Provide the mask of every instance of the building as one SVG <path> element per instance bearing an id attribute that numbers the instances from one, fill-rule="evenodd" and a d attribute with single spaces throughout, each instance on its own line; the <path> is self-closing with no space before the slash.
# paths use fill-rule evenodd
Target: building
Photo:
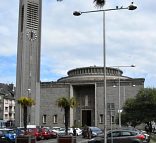
<path id="1" fill-rule="evenodd" d="M 62 96 L 70 97 L 75 96 L 79 103 L 78 107 L 70 111 L 70 126 L 76 125 L 81 126 L 85 125 L 97 126 L 101 128 L 103 127 L 104 109 L 104 78 L 103 67 L 86 67 L 74 69 L 69 71 L 67 77 L 60 78 L 57 82 L 40 82 L 40 72 L 41 30 L 41 14 L 42 0 L 19 0 L 19 13 L 18 36 L 17 63 L 16 78 L 16 99 L 18 99 L 22 96 L 30 97 L 35 100 L 36 104 L 29 109 L 29 117 L 28 123 L 33 125 L 54 126 L 64 126 L 64 114 L 62 110 L 57 107 L 56 102 L 57 99 Z M 137 93 L 140 88 L 144 87 L 144 78 L 137 78 L 135 79 L 121 75 L 123 74 L 121 70 L 113 68 L 107 68 L 107 88 L 107 98 L 108 112 L 107 114 L 108 124 L 110 124 L 110 119 L 114 120 L 118 113 L 119 107 L 119 100 L 118 89 L 120 89 L 121 99 L 121 106 L 127 98 L 134 97 Z M 19 104 L 16 104 L 16 112 L 15 116 L 16 126 L 23 126 L 23 116 L 22 111 Z"/>
<path id="2" fill-rule="evenodd" d="M 4 84 L 0 83 L 0 127 L 8 126 L 11 127 L 9 126 L 14 126 L 15 116 L 15 102 L 14 89 L 13 84 Z"/>
<path id="3" fill-rule="evenodd" d="M 16 80 L 16 97 L 17 99 L 21 97 L 22 96 L 29 96 L 33 98 L 35 100 L 36 104 L 35 106 L 31 108 L 30 117 L 30 124 L 34 124 L 39 125 L 39 108 L 40 102 L 39 104 L 40 98 L 40 58 L 41 28 L 41 0 L 20 0 L 19 3 L 19 13 L 18 34 L 18 40 L 17 59 Z M 23 117 L 20 111 L 20 107 L 17 103 L 16 108 L 16 123 L 17 127 L 22 125 Z"/>
<path id="4" fill-rule="evenodd" d="M 56 101 L 58 98 L 63 96 L 70 97 L 74 96 L 78 100 L 78 105 L 75 109 L 71 109 L 70 114 L 70 126 L 76 125 L 77 126 L 82 126 L 86 125 L 91 126 L 97 126 L 103 129 L 104 123 L 104 78 L 103 67 L 92 66 L 90 67 L 85 67 L 73 69 L 68 72 L 68 76 L 61 78 L 56 82 L 41 82 L 40 113 L 40 125 L 47 126 L 64 126 L 64 111 L 57 107 Z M 106 85 L 107 107 L 107 117 L 108 129 L 111 123 L 112 118 L 113 126 L 115 127 L 119 126 L 115 124 L 115 118 L 117 117 L 119 108 L 119 90 L 120 92 L 120 101 L 121 107 L 127 99 L 136 96 L 139 90 L 144 87 L 144 78 L 133 78 L 124 76 L 122 71 L 118 69 L 114 68 L 107 67 L 106 72 Z M 120 86 L 120 91 L 119 89 Z"/>

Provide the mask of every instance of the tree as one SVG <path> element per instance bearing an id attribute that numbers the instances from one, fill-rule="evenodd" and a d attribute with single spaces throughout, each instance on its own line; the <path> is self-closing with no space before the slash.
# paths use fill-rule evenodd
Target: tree
<path id="1" fill-rule="evenodd" d="M 122 117 L 123 119 L 126 115 L 127 120 L 124 122 L 128 122 L 130 121 L 136 124 L 145 123 L 149 126 L 150 131 L 152 130 L 152 126 L 151 122 L 154 121 L 156 121 L 156 89 L 154 88 L 145 88 L 140 90 L 134 99 L 128 99 L 123 107 L 123 113 L 124 117 Z"/>
<path id="2" fill-rule="evenodd" d="M 138 114 L 135 109 L 136 107 L 135 108 L 136 103 L 135 98 L 132 98 L 128 99 L 125 103 L 125 104 L 123 108 L 123 112 L 121 113 L 122 119 L 122 124 L 126 126 L 130 126 L 128 125 L 135 127 L 135 126 L 140 124 L 140 121 L 138 119 Z"/>
<path id="3" fill-rule="evenodd" d="M 101 8 L 105 5 L 105 0 L 93 0 L 93 3 L 95 3 L 95 6 Z M 56 0 L 59 1 L 64 1 L 62 0 Z"/>
<path id="4" fill-rule="evenodd" d="M 28 97 L 23 97 L 25 96 L 21 97 L 17 100 L 19 105 L 20 103 L 23 109 L 23 119 L 24 129 L 26 132 L 27 124 L 27 108 L 33 106 L 31 105 L 35 105 L 35 103 L 33 99 Z"/>
<path id="5" fill-rule="evenodd" d="M 69 116 L 70 108 L 73 108 L 77 106 L 77 102 L 75 98 L 73 97 L 69 98 L 65 97 L 61 97 L 59 98 L 58 98 L 56 102 L 57 102 L 58 107 L 60 107 L 64 109 L 65 117 L 65 130 L 66 136 L 68 133 L 68 128 Z"/>

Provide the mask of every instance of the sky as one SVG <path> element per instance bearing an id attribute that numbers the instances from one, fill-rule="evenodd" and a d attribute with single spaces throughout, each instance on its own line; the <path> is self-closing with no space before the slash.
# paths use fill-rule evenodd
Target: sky
<path id="1" fill-rule="evenodd" d="M 68 71 L 75 68 L 93 66 L 103 66 L 103 33 L 105 32 L 106 65 L 107 67 L 120 66 L 124 76 L 128 76 L 134 78 L 145 78 L 145 87 L 156 87 L 156 65 L 155 61 L 156 57 L 156 8 L 155 10 L 156 1 L 152 0 L 133 0 L 134 4 L 137 5 L 137 9 L 133 11 L 130 11 L 126 9 L 123 10 L 109 11 L 105 13 L 105 21 L 103 21 L 103 13 L 101 12 L 83 14 L 77 17 L 73 16 L 73 11 L 83 11 L 98 10 L 92 0 L 64 0 L 61 2 L 57 2 L 57 0 L 42 0 L 42 22 L 41 45 L 41 81 L 55 81 L 60 78 L 66 76 Z M 16 83 L 16 69 L 18 22 L 19 0 L 0 0 L 0 74 L 0 83 Z M 117 6 L 122 7 L 120 6 L 126 7 L 131 4 L 131 0 L 106 0 L 106 3 L 103 9 L 115 8 Z M 134 68 L 130 67 L 121 67 L 124 66 L 128 66 L 136 64 Z M 105 23 L 105 31 L 103 28 L 103 23 Z"/>

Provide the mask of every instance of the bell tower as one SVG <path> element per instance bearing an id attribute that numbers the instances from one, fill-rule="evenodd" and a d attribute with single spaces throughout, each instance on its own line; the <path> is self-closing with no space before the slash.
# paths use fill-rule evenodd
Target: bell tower
<path id="1" fill-rule="evenodd" d="M 35 100 L 35 105 L 34 105 L 28 109 L 28 124 L 39 125 L 39 121 L 40 117 L 39 115 L 40 109 L 40 63 L 41 41 L 41 16 L 42 0 L 20 0 L 19 5 L 19 13 L 18 34 L 18 40 L 17 55 L 17 59 L 16 80 L 16 99 L 17 99 L 22 96 L 32 97 L 31 98 Z M 23 115 L 22 110 L 19 104 L 16 103 L 16 111 L 15 118 L 16 126 L 23 126 Z"/>

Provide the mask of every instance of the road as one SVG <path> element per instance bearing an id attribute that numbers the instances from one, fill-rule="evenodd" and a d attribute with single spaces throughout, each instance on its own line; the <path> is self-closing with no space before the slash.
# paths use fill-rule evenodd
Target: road
<path id="1" fill-rule="evenodd" d="M 81 138 L 83 137 L 81 136 L 77 136 L 76 139 L 76 143 L 87 143 L 88 139 Z M 57 139 L 51 139 L 47 140 L 42 140 L 36 142 L 38 143 L 57 143 Z"/>

